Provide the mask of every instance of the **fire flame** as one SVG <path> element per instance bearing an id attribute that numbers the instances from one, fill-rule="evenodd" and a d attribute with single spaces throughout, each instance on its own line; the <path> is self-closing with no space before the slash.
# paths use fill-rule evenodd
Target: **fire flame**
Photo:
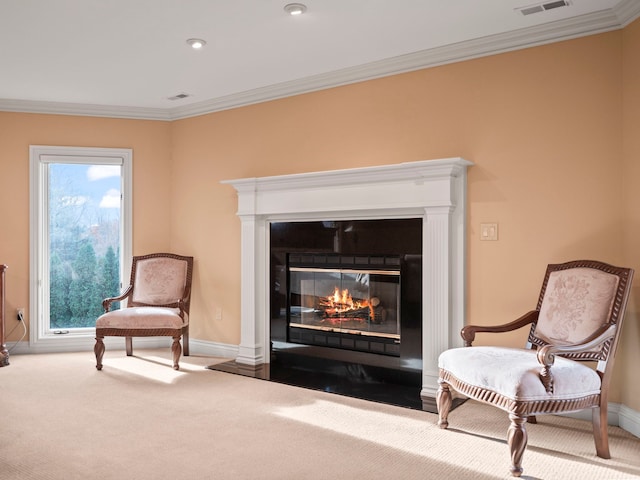
<path id="1" fill-rule="evenodd" d="M 326 314 L 334 316 L 343 313 L 364 308 L 369 308 L 371 316 L 373 317 L 373 307 L 368 300 L 358 300 L 354 301 L 348 289 L 341 290 L 335 286 L 333 294 L 321 299 L 319 305 L 323 307 Z"/>

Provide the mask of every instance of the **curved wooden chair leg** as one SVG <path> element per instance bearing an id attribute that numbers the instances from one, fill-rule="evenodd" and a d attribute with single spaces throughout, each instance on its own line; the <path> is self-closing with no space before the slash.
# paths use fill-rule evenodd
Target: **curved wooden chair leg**
<path id="1" fill-rule="evenodd" d="M 443 382 L 439 382 L 439 387 L 436 394 L 436 402 L 438 413 L 438 426 L 442 429 L 446 429 L 448 426 L 448 415 L 450 411 L 452 403 L 452 397 L 449 385 Z"/>
<path id="2" fill-rule="evenodd" d="M 96 366 L 97 370 L 102 370 L 103 364 L 102 366 L 102 361 L 105 350 L 104 342 L 103 341 L 103 337 L 96 337 L 96 343 L 94 347 L 94 351 L 96 359 Z"/>
<path id="3" fill-rule="evenodd" d="M 511 422 L 508 432 L 508 444 L 510 448 L 511 458 L 512 463 L 511 472 L 512 476 L 519 477 L 523 471 L 521 464 L 522 464 L 522 457 L 527 445 L 527 434 L 525 426 L 527 418 L 513 414 L 509 415 Z"/>
<path id="4" fill-rule="evenodd" d="M 171 350 L 173 354 L 173 370 L 179 370 L 179 359 L 182 353 L 182 349 L 180 343 L 180 339 L 181 335 L 173 336 L 173 341 L 172 345 Z"/>
<path id="5" fill-rule="evenodd" d="M 592 418 L 594 437 L 597 455 L 597 456 L 606 459 L 611 459 L 608 438 L 608 415 L 607 408 L 602 406 L 593 409 L 592 414 Z"/>
<path id="6" fill-rule="evenodd" d="M 128 356 L 132 356 L 133 352 L 132 345 L 132 337 L 125 337 L 126 351 L 126 355 Z"/>
<path id="7" fill-rule="evenodd" d="M 188 356 L 190 355 L 189 348 L 189 326 L 187 325 L 183 330 L 183 336 L 182 334 L 183 342 L 183 354 L 184 356 Z"/>

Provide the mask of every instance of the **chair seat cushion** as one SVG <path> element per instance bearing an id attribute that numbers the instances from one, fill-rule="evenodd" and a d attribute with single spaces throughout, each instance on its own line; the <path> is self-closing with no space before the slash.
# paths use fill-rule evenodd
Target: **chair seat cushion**
<path id="1" fill-rule="evenodd" d="M 119 328 L 142 329 L 173 328 L 182 328 L 188 323 L 179 316 L 179 309 L 175 308 L 151 307 L 131 307 L 112 311 L 104 314 L 99 317 L 96 322 L 96 328 Z"/>
<path id="2" fill-rule="evenodd" d="M 483 388 L 517 401 L 527 401 L 573 399 L 600 393 L 601 382 L 599 375 L 585 364 L 557 356 L 551 370 L 554 381 L 553 393 L 547 393 L 539 375 L 543 366 L 537 361 L 536 350 L 486 346 L 448 349 L 439 356 L 439 367 L 460 381 L 472 386 Z"/>

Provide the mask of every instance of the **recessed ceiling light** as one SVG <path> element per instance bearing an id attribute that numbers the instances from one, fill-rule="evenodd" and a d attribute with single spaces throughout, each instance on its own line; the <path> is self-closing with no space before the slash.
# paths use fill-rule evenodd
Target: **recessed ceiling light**
<path id="1" fill-rule="evenodd" d="M 306 5 L 299 3 L 291 3 L 286 5 L 285 4 L 284 11 L 293 16 L 295 16 L 303 14 L 307 9 Z"/>
<path id="2" fill-rule="evenodd" d="M 202 48 L 206 45 L 206 41 L 196 38 L 191 38 L 186 41 L 193 49 L 198 50 Z"/>

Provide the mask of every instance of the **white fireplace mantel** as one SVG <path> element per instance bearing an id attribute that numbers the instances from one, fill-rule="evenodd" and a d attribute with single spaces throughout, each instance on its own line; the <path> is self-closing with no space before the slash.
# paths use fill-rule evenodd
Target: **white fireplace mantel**
<path id="1" fill-rule="evenodd" d="M 258 365 L 269 362 L 270 328 L 269 309 L 269 223 L 277 221 L 346 220 L 404 218 L 422 218 L 423 230 L 423 349 L 422 354 L 423 396 L 435 397 L 438 374 L 437 360 L 439 353 L 448 348 L 461 345 L 458 333 L 464 324 L 465 272 L 466 170 L 473 163 L 461 158 L 449 158 L 382 166 L 223 181 L 236 189 L 238 194 L 238 215 L 241 221 L 241 340 L 236 361 L 243 364 Z"/>

